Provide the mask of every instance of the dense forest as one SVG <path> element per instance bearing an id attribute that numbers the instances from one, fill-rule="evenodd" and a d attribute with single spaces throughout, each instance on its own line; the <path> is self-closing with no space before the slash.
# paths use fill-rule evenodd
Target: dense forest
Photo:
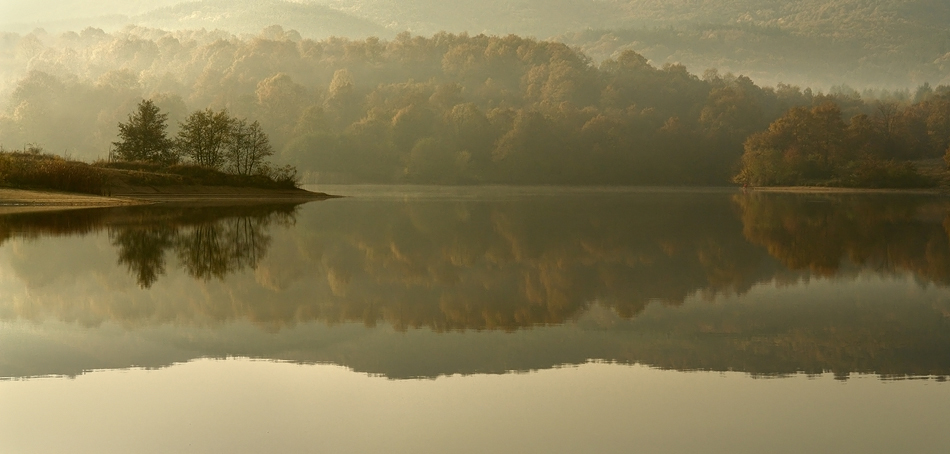
<path id="1" fill-rule="evenodd" d="M 746 140 L 741 169 L 734 180 L 739 183 L 756 186 L 811 185 L 858 187 L 919 187 L 937 184 L 942 172 L 932 173 L 930 180 L 919 173 L 914 161 L 932 167 L 934 163 L 926 161 L 942 157 L 950 165 L 950 95 L 944 87 L 937 96 L 926 86 L 917 91 L 918 103 L 903 105 L 893 102 L 877 102 L 875 115 L 856 114 L 847 121 L 842 119 L 842 109 L 837 103 L 829 102 L 813 107 L 794 107 L 770 125 L 767 131 L 753 134 Z"/>
<path id="2" fill-rule="evenodd" d="M 303 39 L 295 32 L 272 26 L 256 37 L 242 38 L 219 32 L 171 32 L 133 27 L 112 35 L 90 27 L 80 33 L 4 35 L 0 49 L 0 68 L 30 68 L 13 84 L 2 87 L 9 101 L 0 118 L 0 145 L 11 148 L 37 143 L 48 150 L 83 159 L 106 159 L 117 127 L 143 98 L 151 99 L 167 116 L 171 136 L 191 110 L 227 109 L 235 116 L 258 122 L 271 139 L 277 163 L 297 165 L 306 181 L 343 182 L 621 184 L 726 184 L 738 170 L 745 140 L 794 108 L 836 103 L 845 117 L 864 114 L 870 127 L 881 128 L 887 120 L 879 102 L 868 102 L 847 92 L 827 96 L 794 86 L 760 87 L 748 78 L 709 70 L 697 77 L 681 65 L 654 66 L 632 50 L 598 64 L 579 51 L 560 43 L 525 38 L 441 33 L 428 38 L 403 34 L 392 40 Z M 945 98 L 946 89 L 922 86 L 915 101 Z M 941 156 L 945 148 L 894 157 L 915 158 Z M 937 146 L 947 140 L 936 136 L 928 146 Z"/>
<path id="3" fill-rule="evenodd" d="M 578 46 L 597 62 L 618 57 L 623 50 L 634 50 L 656 64 L 681 63 L 699 73 L 707 68 L 744 74 L 760 83 L 775 85 L 781 82 L 827 90 L 844 83 L 861 88 L 905 89 L 927 82 L 946 85 L 950 46 L 950 7 L 943 0 L 801 0 L 792 2 L 773 0 L 518 0 L 461 0 L 448 3 L 432 0 L 156 0 L 150 1 L 8 0 L 0 4 L 0 30 L 24 34 L 40 27 L 55 34 L 94 26 L 114 33 L 127 25 L 170 30 L 205 29 L 252 35 L 275 23 L 298 31 L 303 38 L 324 39 L 335 36 L 358 40 L 374 36 L 389 40 L 404 31 L 428 36 L 439 32 L 506 35 L 515 34 L 559 41 Z"/>

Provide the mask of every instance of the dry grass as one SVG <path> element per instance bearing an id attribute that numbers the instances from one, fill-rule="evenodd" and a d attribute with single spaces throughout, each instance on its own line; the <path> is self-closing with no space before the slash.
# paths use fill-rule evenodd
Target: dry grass
<path id="1" fill-rule="evenodd" d="M 298 187 L 295 173 L 283 172 L 273 172 L 273 175 L 235 175 L 204 167 L 187 164 L 181 164 L 164 167 L 156 164 L 132 162 L 97 162 L 94 166 L 120 172 L 125 183 L 134 186 L 202 185 L 207 186 L 223 186 L 268 189 L 294 189 Z"/>
<path id="2" fill-rule="evenodd" d="M 102 194 L 105 186 L 106 180 L 104 173 L 101 169 L 86 163 L 68 160 L 58 156 L 34 152 L 0 152 L 0 185 L 8 187 L 52 190 L 92 194 Z"/>
<path id="3" fill-rule="evenodd" d="M 276 172 L 271 175 L 240 176 L 192 165 L 177 165 L 165 167 L 156 164 L 135 162 L 99 162 L 92 164 L 66 159 L 62 157 L 44 153 L 39 149 L 31 148 L 26 151 L 0 151 L 0 187 L 23 189 L 46 190 L 101 195 L 111 193 L 113 187 L 142 186 L 218 186 L 272 189 L 295 189 L 297 185 L 295 174 Z"/>

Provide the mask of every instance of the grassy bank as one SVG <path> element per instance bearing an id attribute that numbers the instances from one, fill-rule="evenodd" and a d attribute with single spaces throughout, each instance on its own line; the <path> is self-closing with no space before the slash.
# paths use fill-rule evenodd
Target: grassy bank
<path id="1" fill-rule="evenodd" d="M 80 162 L 68 160 L 61 157 L 46 154 L 25 152 L 0 152 L 0 185 L 11 188 L 42 189 L 91 194 L 101 194 L 106 190 L 107 178 L 106 172 L 95 166 Z"/>
<path id="2" fill-rule="evenodd" d="M 150 163 L 106 162 L 86 163 L 67 159 L 59 156 L 33 151 L 0 151 L 0 187 L 22 189 L 47 190 L 100 195 L 106 195 L 123 188 L 147 186 L 153 187 L 168 186 L 218 186 L 269 189 L 293 189 L 297 187 L 296 172 L 291 168 L 282 168 L 265 175 L 235 175 L 212 169 L 191 165 L 162 166 Z"/>

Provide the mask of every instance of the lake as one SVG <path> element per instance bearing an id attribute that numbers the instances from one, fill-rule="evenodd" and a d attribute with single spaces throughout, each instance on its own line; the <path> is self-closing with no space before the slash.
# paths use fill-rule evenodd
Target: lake
<path id="1" fill-rule="evenodd" d="M 945 453 L 950 446 L 950 197 L 907 194 L 803 194 L 681 189 L 506 187 L 322 186 L 310 188 L 348 197 L 299 205 L 203 206 L 148 206 L 0 214 L 0 453 L 238 453 L 307 452 L 359 453 L 790 452 Z"/>

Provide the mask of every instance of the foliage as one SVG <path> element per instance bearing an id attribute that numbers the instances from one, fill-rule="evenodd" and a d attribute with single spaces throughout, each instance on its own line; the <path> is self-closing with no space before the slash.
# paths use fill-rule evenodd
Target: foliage
<path id="1" fill-rule="evenodd" d="M 862 114 L 872 123 L 889 118 L 889 136 L 909 140 L 870 140 L 867 147 L 898 161 L 924 158 L 948 148 L 947 88 L 923 86 L 911 115 L 892 116 L 889 103 L 872 103 L 843 89 L 831 96 L 788 85 L 761 87 L 747 77 L 708 71 L 699 77 L 680 65 L 655 66 L 644 56 L 629 50 L 596 64 L 586 55 L 563 44 L 525 38 L 440 33 L 428 38 L 403 34 L 389 41 L 333 39 L 316 41 L 270 32 L 247 38 L 208 32 L 168 32 L 134 28 L 113 34 L 90 31 L 65 45 L 78 54 L 46 52 L 35 66 L 67 77 L 36 71 L 22 79 L 11 96 L 11 109 L 0 117 L 0 140 L 17 143 L 43 138 L 45 144 L 95 159 L 112 127 L 101 126 L 145 95 L 168 114 L 179 138 L 190 136 L 189 105 L 201 108 L 192 118 L 224 115 L 257 124 L 268 139 L 275 161 L 297 166 L 301 179 L 312 182 L 567 184 L 726 184 L 735 172 L 750 134 L 764 130 L 792 107 L 811 108 L 833 100 L 846 118 Z M 804 163 L 812 180 L 834 179 L 824 162 Z M 220 168 L 239 173 L 267 173 L 266 166 L 226 166 Z M 101 71 L 112 64 L 125 64 L 126 71 Z M 112 49 L 106 62 L 103 49 Z"/>
<path id="2" fill-rule="evenodd" d="M 187 137 L 189 105 L 257 122 L 270 141 L 275 160 L 296 164 L 305 180 L 355 182 L 683 184 L 721 184 L 727 180 L 747 132 L 763 128 L 789 106 L 811 103 L 810 94 L 790 86 L 779 90 L 758 87 L 747 78 L 724 75 L 700 79 L 681 66 L 655 67 L 633 51 L 598 65 L 566 45 L 513 36 L 500 37 L 441 34 L 426 38 L 403 34 L 390 41 L 331 39 L 316 41 L 271 34 L 242 39 L 218 34 L 131 29 L 115 34 L 86 32 L 89 39 L 68 43 L 81 57 L 57 67 L 78 76 L 68 79 L 36 71 L 22 80 L 12 99 L 13 111 L 0 117 L 0 138 L 8 142 L 41 137 L 48 145 L 94 159 L 102 148 L 96 141 L 111 134 L 99 122 L 144 96 L 154 100 Z M 97 61 L 106 66 L 123 61 L 128 70 L 101 73 Z M 62 121 L 49 123 L 47 111 L 55 111 Z M 107 65 L 97 50 L 112 49 Z M 434 159 L 431 164 L 418 161 L 423 154 Z M 63 129 L 60 124 L 78 125 Z"/>
<path id="3" fill-rule="evenodd" d="M 268 175 L 261 174 L 243 175 L 228 173 L 192 164 L 179 164 L 162 169 L 161 172 L 176 176 L 182 177 L 181 184 L 187 184 L 217 186 L 250 187 L 269 189 L 294 189 L 299 182 L 295 177 L 295 171 L 292 167 L 282 168 L 278 172 Z"/>
<path id="4" fill-rule="evenodd" d="M 245 120 L 231 117 L 225 109 L 217 112 L 208 109 L 194 112 L 180 125 L 179 137 L 173 143 L 179 155 L 189 158 L 189 165 L 177 165 L 179 160 L 129 159 L 130 153 L 118 153 L 118 159 L 101 165 L 128 170 L 146 170 L 153 173 L 167 173 L 197 178 L 192 184 L 248 185 L 258 187 L 296 187 L 299 183 L 295 169 L 289 166 L 272 171 L 265 159 L 274 154 L 267 137 L 256 120 L 250 124 Z M 151 101 L 142 101 L 139 118 L 166 118 Z M 126 140 L 146 149 L 149 137 L 162 143 L 164 137 L 152 137 L 141 134 L 134 140 Z M 161 184 L 162 178 L 151 175 L 141 175 L 142 184 Z M 121 130 L 120 134 L 133 130 L 133 122 L 130 118 L 130 125 Z"/>
<path id="5" fill-rule="evenodd" d="M 160 113 L 160 109 L 150 100 L 141 100 L 135 113 L 129 115 L 128 123 L 119 123 L 119 142 L 113 142 L 114 148 L 113 152 L 117 160 L 128 161 L 138 161 L 168 164 L 172 164 L 178 161 L 178 156 L 174 153 L 173 142 L 166 136 L 167 122 L 167 114 Z"/>
<path id="6" fill-rule="evenodd" d="M 180 124 L 180 129 L 175 143 L 180 155 L 188 158 L 193 162 L 199 165 L 219 170 L 225 163 L 226 158 L 225 153 L 230 136 L 233 120 L 224 110 L 216 112 L 209 109 L 192 112 L 184 122 Z"/>
<path id="7" fill-rule="evenodd" d="M 267 168 L 267 176 L 276 183 L 277 187 L 284 188 L 294 188 L 299 186 L 301 182 L 296 168 L 290 165 L 287 165 L 279 167 L 273 169 Z"/>
<path id="8" fill-rule="evenodd" d="M 793 185 L 822 185 L 860 187 L 922 187 L 934 185 L 934 181 L 921 175 L 909 160 L 937 158 L 946 141 L 946 122 L 942 120 L 950 110 L 950 96 L 943 94 L 929 97 L 915 104 L 903 106 L 889 103 L 877 103 L 875 115 L 856 114 L 848 123 L 842 120 L 842 109 L 837 103 L 829 102 L 810 108 L 800 107 L 792 108 L 769 126 L 769 130 L 751 135 L 745 142 L 745 152 L 740 161 L 741 168 L 733 180 L 741 184 L 758 186 Z"/>

